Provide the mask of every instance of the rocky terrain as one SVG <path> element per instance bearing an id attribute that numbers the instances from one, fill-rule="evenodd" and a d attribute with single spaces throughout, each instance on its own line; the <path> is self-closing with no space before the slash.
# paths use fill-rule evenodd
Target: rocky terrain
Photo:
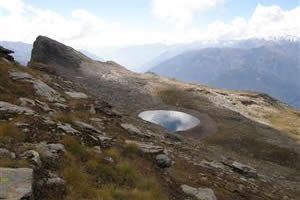
<path id="1" fill-rule="evenodd" d="M 189 200 L 219 200 L 238 199 L 297 200 L 300 195 L 300 145 L 300 113 L 277 100 L 266 95 L 253 92 L 224 90 L 196 84 L 189 84 L 151 74 L 136 74 L 115 63 L 95 61 L 71 48 L 49 38 L 41 36 L 34 43 L 31 60 L 26 69 L 7 59 L 7 52 L 0 55 L 0 199 L 90 199 L 113 200 Z M 161 109 L 182 111 L 200 119 L 200 126 L 179 133 L 169 133 L 163 128 L 139 119 L 136 115 L 144 110 Z"/>

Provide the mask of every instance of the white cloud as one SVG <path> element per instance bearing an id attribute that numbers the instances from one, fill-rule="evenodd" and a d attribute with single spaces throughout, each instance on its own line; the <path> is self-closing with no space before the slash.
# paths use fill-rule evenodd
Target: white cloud
<path id="1" fill-rule="evenodd" d="M 189 38 L 188 40 L 184 40 L 190 42 L 196 40 L 231 40 L 253 38 L 264 38 L 266 39 L 283 37 L 296 38 L 300 39 L 300 23 L 297 22 L 297 19 L 300 19 L 300 6 L 290 10 L 284 10 L 277 6 L 266 6 L 258 5 L 249 20 L 241 17 L 237 17 L 233 19 L 231 23 L 225 23 L 221 21 L 216 21 L 205 27 L 205 30 L 195 27 L 186 32 L 184 38 Z"/>
<path id="2" fill-rule="evenodd" d="M 133 43 L 142 43 L 145 41 L 154 42 L 158 40 L 159 34 L 153 34 L 140 29 L 137 29 L 105 20 L 98 16 L 92 14 L 86 10 L 73 10 L 68 17 L 59 14 L 50 10 L 44 10 L 24 4 L 22 0 L 0 0 L 0 40 L 17 41 L 32 43 L 38 35 L 45 35 L 52 38 L 74 46 L 80 48 L 90 49 L 94 47 L 108 45 L 127 45 Z"/>
<path id="3" fill-rule="evenodd" d="M 44 10 L 24 4 L 22 0 L 0 0 L 0 40 L 33 42 L 38 35 L 45 35 L 78 48 L 82 48 L 92 50 L 96 50 L 99 46 L 112 45 L 123 46 L 121 45 L 139 44 L 160 42 L 171 43 L 175 43 L 190 42 L 200 40 L 214 40 L 239 39 L 255 37 L 264 38 L 269 37 L 288 36 L 292 36 L 300 38 L 300 25 L 297 21 L 300 17 L 300 6 L 289 10 L 284 10 L 277 6 L 266 6 L 258 5 L 252 16 L 248 19 L 237 17 L 230 23 L 225 23 L 221 21 L 217 21 L 212 23 L 206 27 L 200 29 L 199 27 L 191 25 L 183 29 L 178 29 L 174 25 L 167 32 L 159 29 L 153 30 L 145 30 L 146 27 L 131 27 L 130 25 L 120 24 L 106 20 L 85 10 L 75 10 L 71 12 L 69 16 L 64 16 L 50 10 Z M 201 12 L 217 5 L 222 0 L 152 0 L 156 13 L 164 19 L 173 21 L 180 24 L 187 24 L 192 20 L 194 13 Z"/>
<path id="4" fill-rule="evenodd" d="M 218 5 L 224 1 L 225 0 L 152 0 L 152 11 L 154 15 L 155 16 L 165 21 L 175 24 L 180 27 L 186 26 L 192 22 L 193 17 L 196 13 L 200 13 L 205 11 Z"/>

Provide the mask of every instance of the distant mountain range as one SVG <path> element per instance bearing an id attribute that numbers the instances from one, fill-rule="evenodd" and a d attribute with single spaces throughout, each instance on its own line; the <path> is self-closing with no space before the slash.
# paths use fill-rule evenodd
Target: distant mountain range
<path id="1" fill-rule="evenodd" d="M 164 61 L 151 68 L 149 71 L 165 76 L 170 77 L 189 82 L 196 82 L 222 88 L 245 90 L 252 90 L 267 93 L 283 101 L 292 106 L 300 108 L 300 43 L 289 41 L 252 41 L 242 41 L 229 47 L 219 48 L 206 48 L 198 50 L 188 51 Z"/>

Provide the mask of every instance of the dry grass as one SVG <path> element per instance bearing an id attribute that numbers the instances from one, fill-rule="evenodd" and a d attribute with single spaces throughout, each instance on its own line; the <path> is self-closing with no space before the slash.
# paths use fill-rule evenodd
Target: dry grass
<path id="1" fill-rule="evenodd" d="M 96 153 L 87 147 L 81 145 L 75 137 L 65 136 L 62 141 L 68 151 L 65 155 L 64 161 L 61 165 L 59 172 L 66 181 L 67 183 L 67 190 L 66 199 L 103 199 L 107 200 L 111 199 L 116 200 L 164 200 L 168 198 L 164 195 L 160 188 L 160 184 L 155 177 L 148 179 L 143 172 L 144 163 L 143 158 L 138 158 L 131 160 L 122 154 L 127 151 L 121 151 L 117 148 L 112 148 L 105 150 L 103 154 Z M 104 160 L 107 157 L 111 157 L 114 161 L 112 164 Z"/>
<path id="2" fill-rule="evenodd" d="M 288 133 L 289 136 L 299 141 L 300 141 L 300 114 L 295 112 L 295 111 L 290 110 L 286 109 L 281 112 L 277 114 L 268 114 L 263 117 L 268 120 L 272 125 L 275 128 L 284 132 Z"/>
<path id="3" fill-rule="evenodd" d="M 18 69 L 19 70 L 23 70 L 23 67 L 5 63 L 4 61 L 0 60 L 0 94 L 1 92 L 0 99 L 1 101 L 5 101 L 13 103 L 20 97 L 26 97 L 33 96 L 34 92 L 34 91 L 30 83 L 23 83 L 16 81 L 11 80 L 9 77 L 8 73 L 9 71 Z"/>
<path id="4" fill-rule="evenodd" d="M 0 167 L 15 168 L 22 168 L 31 167 L 31 164 L 25 160 L 13 160 L 6 158 L 0 158 Z"/>
<path id="5" fill-rule="evenodd" d="M 23 142 L 25 138 L 25 134 L 18 129 L 16 128 L 14 124 L 6 123 L 2 124 L 0 124 L 0 142 L 6 144 L 14 144 L 18 143 Z"/>
<path id="6" fill-rule="evenodd" d="M 89 119 L 90 117 L 88 112 L 79 111 L 77 112 L 57 112 L 53 118 L 54 120 L 59 122 L 72 124 L 73 122 L 77 120 L 84 121 Z"/>

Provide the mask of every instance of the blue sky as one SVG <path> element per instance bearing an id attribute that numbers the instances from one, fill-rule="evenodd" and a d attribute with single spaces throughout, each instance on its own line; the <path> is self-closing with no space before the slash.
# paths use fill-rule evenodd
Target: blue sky
<path id="1" fill-rule="evenodd" d="M 220 40 L 239 39 L 253 37 L 268 37 L 287 36 L 300 37 L 300 24 L 295 22 L 296 18 L 300 19 L 300 11 L 299 0 L 76 0 L 53 0 L 49 1 L 33 0 L 0 0 L 0 25 L 5 28 L 0 30 L 0 37 L 4 40 L 31 42 L 40 34 L 48 36 L 74 46 L 81 47 L 95 48 L 100 45 L 129 45 L 149 43 L 165 43 L 170 44 L 206 40 Z M 18 30 L 13 31 L 17 26 Z"/>
<path id="2" fill-rule="evenodd" d="M 73 10 L 78 9 L 84 9 L 88 10 L 96 15 L 100 16 L 104 18 L 119 22 L 128 23 L 140 24 L 149 23 L 154 20 L 151 11 L 151 0 L 53 0 L 49 1 L 33 0 L 24 0 L 25 3 L 30 4 L 36 7 L 44 9 L 54 10 L 63 15 L 68 17 Z M 237 16 L 248 18 L 252 15 L 257 5 L 260 4 L 267 6 L 277 5 L 284 9 L 290 9 L 294 8 L 299 5 L 300 0 L 228 0 L 221 6 L 211 12 L 208 12 L 199 16 L 199 21 L 203 17 L 208 24 L 210 20 L 214 20 L 222 18 L 225 22 L 231 20 Z"/>

